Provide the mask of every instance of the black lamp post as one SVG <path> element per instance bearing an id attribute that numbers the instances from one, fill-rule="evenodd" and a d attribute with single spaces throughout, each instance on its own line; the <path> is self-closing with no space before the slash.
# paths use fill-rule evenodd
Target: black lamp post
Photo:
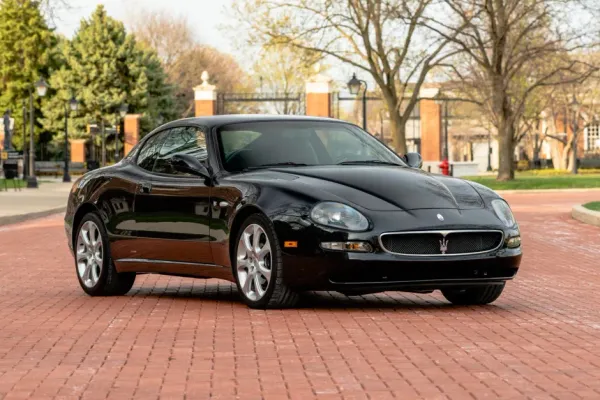
<path id="1" fill-rule="evenodd" d="M 124 103 L 120 106 L 119 111 L 119 113 L 121 118 L 119 123 L 120 127 L 123 123 L 124 119 L 127 114 L 129 106 L 125 103 Z M 119 130 L 116 130 L 115 135 L 115 163 L 116 163 L 119 157 L 119 148 L 118 144 Z"/>
<path id="2" fill-rule="evenodd" d="M 444 98 L 440 90 L 435 97 L 435 103 L 443 108 L 444 128 L 444 139 L 443 158 L 448 161 L 449 155 L 448 130 L 448 99 Z"/>
<path id="3" fill-rule="evenodd" d="M 578 121 L 581 104 L 577 100 L 575 94 L 573 94 L 572 101 L 568 104 L 573 112 L 572 129 L 572 134 L 574 138 L 578 131 Z M 578 144 L 576 140 L 573 140 L 573 163 L 571 171 L 572 174 L 578 174 L 577 155 L 577 150 Z"/>
<path id="4" fill-rule="evenodd" d="M 68 131 L 68 127 L 69 109 L 74 112 L 78 109 L 78 102 L 74 96 L 68 102 L 68 107 L 65 101 L 65 130 L 64 151 L 64 155 L 63 182 L 71 182 L 71 178 L 69 172 L 69 163 L 70 159 L 69 154 Z"/>
<path id="5" fill-rule="evenodd" d="M 30 128 L 29 159 L 29 174 L 27 178 L 27 188 L 38 188 L 38 184 L 37 179 L 35 173 L 35 159 L 34 136 L 34 116 L 33 97 L 33 93 L 34 92 L 30 91 Z M 43 97 L 47 94 L 48 85 L 43 78 L 42 78 L 33 84 L 39 97 Z"/>
<path id="6" fill-rule="evenodd" d="M 359 93 L 362 83 L 364 85 L 363 98 L 362 97 L 363 119 L 363 130 L 367 131 L 367 113 L 366 100 L 367 86 L 367 82 L 363 80 L 359 80 L 354 73 L 350 80 L 347 84 L 349 91 L 352 95 L 356 95 Z"/>

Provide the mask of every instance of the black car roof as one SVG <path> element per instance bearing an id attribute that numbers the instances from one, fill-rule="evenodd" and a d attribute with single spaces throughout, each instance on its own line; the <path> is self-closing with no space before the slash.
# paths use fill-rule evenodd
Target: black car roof
<path id="1" fill-rule="evenodd" d="M 161 128 L 167 127 L 171 125 L 175 125 L 183 121 L 201 125 L 211 128 L 217 126 L 233 123 L 249 122 L 272 121 L 307 121 L 334 122 L 347 123 L 347 122 L 331 118 L 287 115 L 243 114 L 235 114 L 233 115 L 222 115 L 199 117 L 195 117 L 176 120 L 163 125 Z"/>

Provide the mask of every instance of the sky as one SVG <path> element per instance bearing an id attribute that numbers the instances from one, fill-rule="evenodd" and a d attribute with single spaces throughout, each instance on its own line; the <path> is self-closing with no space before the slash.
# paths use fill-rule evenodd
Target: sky
<path id="1" fill-rule="evenodd" d="M 126 24 L 135 18 L 135 12 L 140 9 L 164 11 L 179 16 L 186 16 L 195 32 L 196 38 L 199 42 L 214 47 L 223 52 L 228 53 L 234 56 L 242 68 L 250 70 L 253 60 L 250 54 L 242 54 L 236 47 L 234 41 L 235 33 L 230 30 L 223 29 L 223 25 L 235 25 L 235 21 L 231 15 L 230 8 L 234 0 L 63 0 L 69 5 L 65 7 L 59 7 L 55 12 L 54 24 L 57 32 L 71 38 L 79 26 L 82 18 L 88 18 L 99 4 L 103 4 L 111 17 L 121 20 Z M 349 79 L 354 71 L 353 67 L 341 65 L 333 60 L 327 60 L 330 66 L 329 75 L 343 84 Z M 370 89 L 375 86 L 370 77 L 362 71 L 357 71 L 360 78 L 368 80 Z"/>
<path id="2" fill-rule="evenodd" d="M 142 9 L 164 11 L 177 15 L 185 15 L 195 31 L 198 41 L 235 55 L 235 50 L 231 39 L 227 33 L 219 29 L 219 25 L 231 23 L 231 19 L 227 14 L 227 8 L 232 4 L 232 0 L 102 0 L 67 0 L 69 7 L 60 7 L 57 11 L 54 23 L 58 32 L 70 38 L 78 27 L 82 18 L 87 18 L 100 3 L 104 5 L 109 15 L 126 23 L 134 17 L 136 10 Z"/>

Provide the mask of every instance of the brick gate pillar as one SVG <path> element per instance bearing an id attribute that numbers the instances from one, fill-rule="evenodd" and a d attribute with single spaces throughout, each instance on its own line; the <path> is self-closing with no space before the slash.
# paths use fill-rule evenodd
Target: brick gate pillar
<path id="1" fill-rule="evenodd" d="M 442 150 L 441 145 L 442 126 L 441 122 L 441 107 L 435 103 L 434 96 L 438 93 L 439 89 L 428 89 L 421 89 L 420 112 L 421 138 L 421 154 L 424 162 L 439 162 L 441 159 L 441 154 Z"/>
<path id="2" fill-rule="evenodd" d="M 209 76 L 208 71 L 204 71 L 201 76 L 203 83 L 195 87 L 194 86 L 195 111 L 195 117 L 204 116 L 209 116 L 216 115 L 217 111 L 216 106 L 217 94 L 215 85 L 208 84 Z"/>
<path id="3" fill-rule="evenodd" d="M 320 66 L 318 63 L 315 67 L 316 74 L 306 82 L 306 116 L 327 117 L 333 117 L 332 111 L 331 98 L 332 89 L 331 78 L 323 74 L 319 74 Z"/>
<path id="4" fill-rule="evenodd" d="M 140 140 L 140 122 L 141 114 L 127 114 L 124 119 L 124 155 L 127 155 L 132 149 Z"/>
<path id="5" fill-rule="evenodd" d="M 84 163 L 86 160 L 86 139 L 69 139 L 70 147 L 70 159 L 72 163 Z"/>

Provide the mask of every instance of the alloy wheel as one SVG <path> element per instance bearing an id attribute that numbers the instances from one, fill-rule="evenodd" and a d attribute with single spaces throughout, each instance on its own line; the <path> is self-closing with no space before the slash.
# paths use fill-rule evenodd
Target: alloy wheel
<path id="1" fill-rule="evenodd" d="M 237 246 L 237 257 L 236 270 L 240 286 L 243 293 L 247 298 L 253 301 L 257 301 L 263 297 L 268 289 L 272 274 L 272 255 L 271 248 L 268 237 L 264 229 L 259 224 L 250 224 L 243 231 Z"/>
<path id="2" fill-rule="evenodd" d="M 86 221 L 80 228 L 78 236 L 76 250 L 77 268 L 79 276 L 86 287 L 91 288 L 95 286 L 98 281 L 102 271 L 103 263 L 103 247 L 101 234 L 97 225 L 92 221 Z"/>

